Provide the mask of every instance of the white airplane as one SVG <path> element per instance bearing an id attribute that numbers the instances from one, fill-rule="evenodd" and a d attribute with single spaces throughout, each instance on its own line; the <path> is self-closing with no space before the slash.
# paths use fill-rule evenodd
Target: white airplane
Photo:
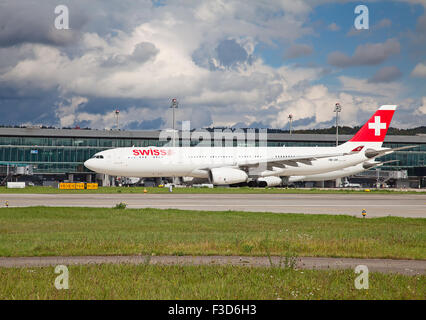
<path id="1" fill-rule="evenodd" d="M 109 149 L 98 153 L 84 163 L 87 168 L 96 172 L 115 176 L 136 177 L 183 177 L 207 178 L 215 185 L 224 185 L 247 182 L 249 180 L 264 179 L 268 177 L 303 176 L 324 173 L 358 165 L 366 161 L 392 152 L 397 149 L 382 148 L 382 144 L 396 108 L 396 105 L 385 105 L 380 107 L 354 137 L 344 144 L 334 147 L 153 147 L 141 148 L 137 147 Z"/>

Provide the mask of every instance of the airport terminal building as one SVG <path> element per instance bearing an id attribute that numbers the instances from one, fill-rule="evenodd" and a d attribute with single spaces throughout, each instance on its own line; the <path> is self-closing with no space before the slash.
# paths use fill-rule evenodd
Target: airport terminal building
<path id="1" fill-rule="evenodd" d="M 97 182 L 103 185 L 115 184 L 113 179 L 92 172 L 83 166 L 83 162 L 99 151 L 119 147 L 136 147 L 163 146 L 168 141 L 160 141 L 160 131 L 129 131 L 74 129 L 51 129 L 35 127 L 18 128 L 0 128 L 0 179 L 3 184 L 8 180 L 30 180 L 37 184 L 46 184 L 50 181 L 74 181 Z M 354 178 L 366 185 L 374 183 L 380 179 L 390 181 L 398 187 L 426 188 L 426 135 L 406 136 L 387 135 L 383 146 L 393 148 L 410 145 L 416 146 L 411 149 L 398 151 L 378 159 L 382 161 L 397 160 L 370 172 L 366 172 Z M 336 142 L 336 135 L 267 133 L 267 146 L 333 146 Z M 339 135 L 339 144 L 347 141 L 352 136 L 346 135 Z M 257 144 L 257 134 L 252 143 Z"/>

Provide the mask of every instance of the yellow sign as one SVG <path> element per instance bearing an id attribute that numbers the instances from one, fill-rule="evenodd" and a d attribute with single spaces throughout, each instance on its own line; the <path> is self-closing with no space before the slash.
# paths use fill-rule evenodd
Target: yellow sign
<path id="1" fill-rule="evenodd" d="M 98 189 L 98 184 L 96 183 L 60 183 L 59 185 L 59 189 L 69 190 L 73 190 L 75 189 L 79 190 L 90 189 Z M 85 187 L 86 185 L 86 189 Z"/>
<path id="2" fill-rule="evenodd" d="M 76 184 L 74 183 L 60 183 L 60 184 L 59 188 L 62 189 L 71 190 L 76 188 Z"/>
<path id="3" fill-rule="evenodd" d="M 87 189 L 98 189 L 98 183 L 87 183 L 86 186 Z"/>
<path id="4" fill-rule="evenodd" d="M 62 189 L 69 189 L 69 184 L 67 183 L 60 183 L 59 188 Z"/>

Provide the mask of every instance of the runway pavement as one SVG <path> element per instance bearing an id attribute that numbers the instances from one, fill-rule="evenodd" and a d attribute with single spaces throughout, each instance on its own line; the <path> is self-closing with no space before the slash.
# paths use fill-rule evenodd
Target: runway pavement
<path id="1" fill-rule="evenodd" d="M 193 210 L 226 211 L 228 210 L 243 211 L 318 214 L 343 214 L 360 216 L 363 208 L 367 211 L 367 217 L 375 217 L 392 216 L 426 218 L 426 195 L 408 194 L 177 194 L 173 193 L 165 194 L 142 194 L 0 194 L 0 205 L 4 205 L 6 199 L 11 207 L 42 206 L 63 206 L 112 207 L 121 202 L 125 202 L 129 208 L 159 208 L 163 209 L 170 208 Z"/>
<path id="2" fill-rule="evenodd" d="M 283 260 L 278 257 L 262 257 L 240 256 L 76 256 L 74 257 L 0 257 L 0 267 L 37 267 L 63 265 L 111 264 L 140 264 L 163 265 L 233 265 L 253 267 L 271 267 L 271 261 L 273 266 L 279 266 L 283 267 Z M 426 261 L 420 260 L 366 259 L 343 258 L 309 257 L 299 257 L 296 262 L 297 269 L 354 269 L 359 265 L 366 265 L 370 271 L 374 271 L 388 273 L 397 273 L 409 275 L 426 274 Z"/>

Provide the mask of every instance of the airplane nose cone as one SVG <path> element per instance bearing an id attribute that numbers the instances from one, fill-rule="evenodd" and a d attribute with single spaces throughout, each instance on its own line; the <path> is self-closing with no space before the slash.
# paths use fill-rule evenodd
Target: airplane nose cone
<path id="1" fill-rule="evenodd" d="M 84 166 L 90 170 L 93 170 L 94 168 L 93 163 L 93 159 L 88 159 L 90 160 L 86 160 L 84 163 Z"/>

